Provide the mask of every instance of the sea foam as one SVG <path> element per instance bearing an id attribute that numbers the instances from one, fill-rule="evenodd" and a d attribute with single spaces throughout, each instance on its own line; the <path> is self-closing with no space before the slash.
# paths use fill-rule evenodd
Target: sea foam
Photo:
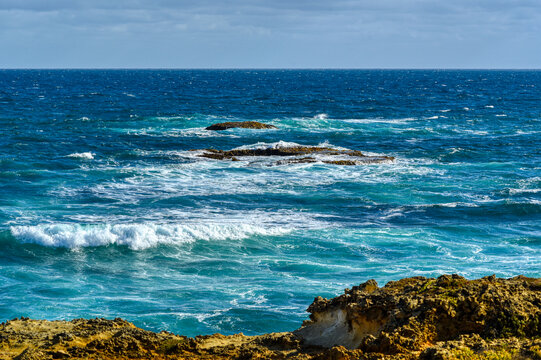
<path id="1" fill-rule="evenodd" d="M 66 156 L 68 157 L 78 159 L 92 160 L 93 159 L 95 154 L 91 152 L 83 152 L 81 153 L 73 153 Z"/>
<path id="2" fill-rule="evenodd" d="M 228 224 L 224 225 L 212 224 L 167 224 L 141 223 L 139 224 L 116 224 L 94 225 L 64 224 L 47 224 L 32 226 L 14 226 L 10 228 L 11 234 L 19 241 L 23 243 L 32 243 L 52 247 L 75 248 L 105 246 L 114 244 L 127 246 L 134 250 L 142 250 L 164 244 L 176 245 L 190 243 L 200 240 L 239 240 L 253 236 L 279 236 L 287 233 L 292 230 L 281 227 L 264 227 L 247 224 Z"/>
<path id="3" fill-rule="evenodd" d="M 336 146 L 331 144 L 326 141 L 317 145 L 306 145 L 293 142 L 288 142 L 280 140 L 280 141 L 272 143 L 260 142 L 253 144 L 249 145 L 245 145 L 237 147 L 232 150 L 245 150 L 268 149 L 285 149 L 295 147 L 324 147 L 331 148 L 339 150 L 348 150 L 348 149 L 341 147 Z"/>

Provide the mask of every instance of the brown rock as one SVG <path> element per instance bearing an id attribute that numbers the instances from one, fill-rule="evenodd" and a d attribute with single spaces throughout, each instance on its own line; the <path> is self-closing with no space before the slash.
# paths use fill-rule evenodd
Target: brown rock
<path id="1" fill-rule="evenodd" d="M 277 165 L 296 163 L 311 163 L 319 161 L 311 156 L 298 158 L 297 156 L 311 155 L 314 154 L 323 155 L 331 157 L 347 156 L 357 158 L 354 160 L 345 159 L 327 160 L 322 160 L 323 163 L 338 165 L 354 165 L 372 163 L 380 163 L 394 160 L 394 157 L 386 156 L 368 156 L 357 150 L 340 150 L 327 147 L 313 146 L 294 146 L 290 147 L 275 147 L 256 149 L 239 149 L 227 150 L 205 149 L 203 153 L 198 156 L 218 160 L 228 160 L 237 161 L 239 157 L 267 157 L 272 156 L 287 157 L 291 157 L 290 159 L 278 161 Z"/>
<path id="2" fill-rule="evenodd" d="M 403 353 L 423 350 L 431 344 L 457 339 L 464 335 L 476 334 L 482 339 L 515 337 L 530 338 L 540 337 L 541 331 L 541 279 L 532 279 L 521 277 L 506 280 L 489 277 L 477 280 L 469 280 L 457 275 L 443 275 L 436 279 L 429 279 L 421 277 L 410 278 L 388 283 L 385 287 L 379 288 L 373 280 L 346 291 L 345 294 L 330 300 L 317 298 L 308 309 L 311 321 L 306 323 L 295 333 L 311 345 L 344 346 L 350 349 L 360 348 L 365 351 L 390 354 Z M 322 329 L 334 330 L 322 332 Z"/>
<path id="3" fill-rule="evenodd" d="M 262 123 L 255 121 L 244 121 L 240 122 L 227 122 L 214 124 L 206 128 L 206 130 L 210 130 L 219 131 L 226 130 L 232 128 L 237 128 L 260 129 L 276 129 L 276 127 L 272 125 Z"/>

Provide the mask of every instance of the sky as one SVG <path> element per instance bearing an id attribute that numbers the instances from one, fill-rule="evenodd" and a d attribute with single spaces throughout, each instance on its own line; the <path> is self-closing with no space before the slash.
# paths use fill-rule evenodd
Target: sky
<path id="1" fill-rule="evenodd" d="M 0 68 L 529 68 L 541 69 L 541 0 L 273 0 L 0 0 Z"/>

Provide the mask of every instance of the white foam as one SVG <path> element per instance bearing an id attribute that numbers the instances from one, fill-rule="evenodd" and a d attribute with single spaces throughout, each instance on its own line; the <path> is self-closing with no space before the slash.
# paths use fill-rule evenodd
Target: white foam
<path id="1" fill-rule="evenodd" d="M 300 144 L 293 142 L 280 141 L 282 140 L 272 143 L 260 142 L 253 144 L 249 145 L 245 145 L 238 147 L 237 147 L 232 150 L 245 150 L 268 149 L 280 149 L 301 146 Z"/>
<path id="2" fill-rule="evenodd" d="M 346 150 L 348 149 L 336 146 L 331 144 L 326 141 L 317 145 L 304 145 L 293 142 L 288 142 L 279 140 L 281 141 L 271 143 L 259 142 L 255 144 L 248 145 L 244 145 L 233 149 L 234 150 L 245 150 L 268 149 L 285 149 L 295 147 L 326 147 L 335 149 L 340 150 Z"/>
<path id="3" fill-rule="evenodd" d="M 531 194 L 541 193 L 541 189 L 526 189 L 522 188 L 518 189 L 514 188 L 510 188 L 508 192 L 512 195 L 521 194 L 525 193 L 524 194 L 532 193 Z"/>
<path id="4" fill-rule="evenodd" d="M 486 105 L 485 108 L 494 108 L 494 106 L 492 105 Z"/>
<path id="5" fill-rule="evenodd" d="M 318 115 L 314 116 L 314 119 L 319 120 L 324 120 L 328 119 L 328 114 L 322 113 L 320 114 L 316 114 Z"/>
<path id="6" fill-rule="evenodd" d="M 438 116 L 434 116 L 426 118 L 428 120 L 432 120 L 437 119 L 440 117 Z"/>
<path id="7" fill-rule="evenodd" d="M 240 136 L 230 132 L 223 132 L 209 131 L 205 130 L 205 127 L 195 127 L 197 128 L 175 129 L 150 128 L 140 129 L 130 129 L 122 131 L 129 135 L 134 136 L 162 137 L 180 138 L 181 137 L 198 137 L 211 138 L 220 137 L 239 138 Z"/>
<path id="8" fill-rule="evenodd" d="M 399 124 L 404 124 L 417 119 L 409 117 L 411 118 L 390 119 L 380 118 L 353 119 L 345 119 L 344 121 L 349 123 L 364 124 L 378 123 Z"/>
<path id="9" fill-rule="evenodd" d="M 442 203 L 428 204 L 416 205 L 416 207 L 422 207 L 420 208 L 427 207 L 441 207 L 456 208 L 457 206 L 466 207 L 478 207 L 478 205 L 473 203 L 463 202 L 451 202 L 447 203 Z"/>
<path id="10" fill-rule="evenodd" d="M 81 153 L 74 153 L 67 155 L 67 157 L 79 159 L 91 160 L 95 158 L 94 157 L 95 154 L 91 152 L 85 152 Z"/>
<path id="11" fill-rule="evenodd" d="M 255 235 L 270 236 L 277 236 L 289 233 L 291 229 L 280 227 L 262 227 L 243 223 L 220 225 L 222 224 L 171 224 L 141 223 L 139 224 L 116 224 L 94 225 L 64 224 L 47 224 L 32 226 L 14 226 L 10 228 L 12 235 L 19 241 L 23 243 L 32 243 L 39 244 L 44 246 L 74 248 L 105 246 L 114 244 L 127 246 L 132 249 L 139 250 L 150 248 L 162 244 L 180 244 L 191 243 L 197 240 L 224 240 L 228 239 L 239 240 Z"/>
<path id="12" fill-rule="evenodd" d="M 466 129 L 462 130 L 457 130 L 458 133 L 467 133 L 475 135 L 488 135 L 489 133 L 488 131 L 480 130 L 475 130 Z"/>

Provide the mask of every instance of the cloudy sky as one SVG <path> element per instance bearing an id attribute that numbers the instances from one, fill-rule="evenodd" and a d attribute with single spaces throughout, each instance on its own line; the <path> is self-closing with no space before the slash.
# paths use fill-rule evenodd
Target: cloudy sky
<path id="1" fill-rule="evenodd" d="M 541 68 L 541 0 L 228 0 L 0 0 L 0 68 L 7 68 L 150 68 L 424 68 Z"/>

